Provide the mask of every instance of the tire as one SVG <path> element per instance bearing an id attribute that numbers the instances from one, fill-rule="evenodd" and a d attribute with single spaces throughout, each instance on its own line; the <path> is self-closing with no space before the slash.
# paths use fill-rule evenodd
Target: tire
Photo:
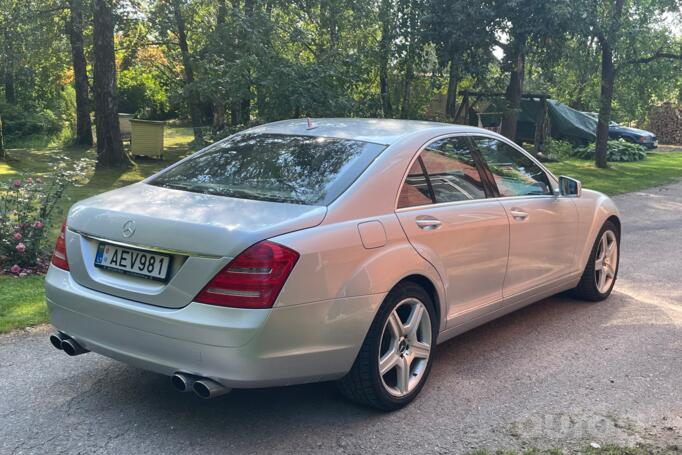
<path id="1" fill-rule="evenodd" d="M 611 293 L 616 281 L 619 267 L 620 251 L 620 232 L 617 226 L 611 221 L 607 221 L 602 228 L 597 236 L 587 263 L 580 281 L 578 285 L 573 291 L 575 296 L 582 299 L 595 302 L 605 300 Z M 602 242 L 606 235 L 608 245 L 611 238 L 615 243 L 615 257 L 603 258 L 602 263 L 607 263 L 607 267 L 610 267 L 610 272 L 605 269 L 599 270 L 597 260 L 601 254 L 603 249 Z M 606 280 L 603 285 L 599 282 L 602 274 L 606 274 Z"/>
<path id="2" fill-rule="evenodd" d="M 411 282 L 399 283 L 387 296 L 379 309 L 369 329 L 359 353 L 349 373 L 336 383 L 341 394 L 353 401 L 385 411 L 397 410 L 407 405 L 419 394 L 429 375 L 435 352 L 435 345 L 438 326 L 434 304 L 428 293 L 420 286 Z M 384 361 L 385 373 L 380 375 L 380 355 Z"/>

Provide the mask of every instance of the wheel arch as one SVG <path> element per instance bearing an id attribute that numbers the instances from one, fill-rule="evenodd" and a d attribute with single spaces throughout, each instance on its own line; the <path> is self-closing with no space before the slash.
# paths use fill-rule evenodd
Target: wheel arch
<path id="1" fill-rule="evenodd" d="M 412 274 L 403 278 L 397 283 L 395 284 L 393 288 L 403 283 L 413 283 L 424 289 L 430 296 L 434 305 L 434 310 L 436 313 L 437 327 L 441 328 L 442 316 L 441 299 L 438 290 L 435 285 L 431 280 L 431 279 L 421 274 Z"/>

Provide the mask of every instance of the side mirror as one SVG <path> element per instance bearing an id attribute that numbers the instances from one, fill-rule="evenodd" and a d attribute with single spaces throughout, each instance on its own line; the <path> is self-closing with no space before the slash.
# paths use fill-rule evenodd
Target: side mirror
<path id="1" fill-rule="evenodd" d="M 559 176 L 559 184 L 560 194 L 563 196 L 571 196 L 580 197 L 581 195 L 582 186 L 580 181 L 566 176 Z"/>

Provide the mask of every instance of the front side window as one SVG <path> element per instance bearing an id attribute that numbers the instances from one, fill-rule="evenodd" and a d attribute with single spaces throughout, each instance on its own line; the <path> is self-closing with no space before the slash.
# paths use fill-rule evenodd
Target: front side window
<path id="1" fill-rule="evenodd" d="M 353 140 L 323 137 L 271 134 L 245 133 L 230 138 L 212 146 L 164 172 L 148 183 L 153 185 L 207 194 L 249 199 L 312 205 L 327 205 L 339 196 L 354 182 L 385 147 L 377 144 Z"/>
<path id="2" fill-rule="evenodd" d="M 483 159 L 487 164 L 492 173 L 501 197 L 539 195 L 551 194 L 550 182 L 545 172 L 529 158 L 509 145 L 496 139 L 482 137 L 474 138 L 477 147 Z"/>

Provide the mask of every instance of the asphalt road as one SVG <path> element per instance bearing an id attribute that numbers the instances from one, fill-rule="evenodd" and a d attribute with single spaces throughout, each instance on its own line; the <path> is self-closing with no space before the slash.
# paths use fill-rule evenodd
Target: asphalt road
<path id="1" fill-rule="evenodd" d="M 47 328 L 0 336 L 0 453 L 114 453 L 118 454 L 307 453 L 460 453 L 478 449 L 564 448 L 572 451 L 592 443 L 641 444 L 680 452 L 682 443 L 682 183 L 616 198 L 623 213 L 624 230 L 620 278 L 613 296 L 606 303 L 586 304 L 562 295 L 547 299 L 440 345 L 430 380 L 419 398 L 409 408 L 388 415 L 345 402 L 330 383 L 272 389 L 238 391 L 211 401 L 203 401 L 190 394 L 175 393 L 166 377 L 141 371 L 94 354 L 70 358 L 54 350 L 46 339 Z"/>

